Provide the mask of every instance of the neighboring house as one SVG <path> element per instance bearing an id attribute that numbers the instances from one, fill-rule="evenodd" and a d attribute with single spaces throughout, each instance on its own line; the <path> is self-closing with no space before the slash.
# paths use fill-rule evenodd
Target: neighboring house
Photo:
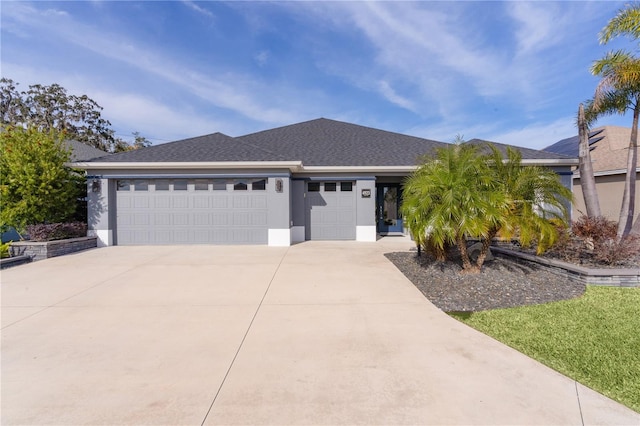
<path id="1" fill-rule="evenodd" d="M 604 126 L 592 130 L 589 134 L 590 150 L 600 207 L 602 215 L 617 222 L 619 217 L 623 196 L 627 165 L 628 151 L 631 129 L 617 126 Z M 580 182 L 580 173 L 577 167 L 574 171 L 572 189 L 574 196 L 572 215 L 574 221 L 582 215 L 587 214 Z M 579 147 L 579 139 L 577 135 L 560 141 L 544 149 L 547 152 L 562 154 L 574 157 L 578 157 Z M 640 200 L 640 167 L 638 167 L 635 174 L 636 184 L 636 200 Z"/>
<path id="2" fill-rule="evenodd" d="M 217 133 L 163 144 L 74 164 L 86 170 L 90 182 L 89 203 L 90 232 L 98 236 L 101 245 L 194 244 L 263 244 L 283 246 L 307 240 L 342 240 L 375 241 L 379 234 L 404 233 L 404 227 L 398 210 L 402 199 L 402 182 L 420 163 L 422 157 L 445 143 L 322 118 L 310 121 L 259 132 L 236 138 Z M 570 185 L 571 169 L 578 160 L 562 155 L 521 148 L 524 163 L 553 167 Z"/>
<path id="3" fill-rule="evenodd" d="M 71 160 L 75 162 L 82 161 L 86 161 L 110 155 L 110 153 L 101 150 L 92 146 L 73 140 L 65 140 L 64 145 L 71 150 Z"/>

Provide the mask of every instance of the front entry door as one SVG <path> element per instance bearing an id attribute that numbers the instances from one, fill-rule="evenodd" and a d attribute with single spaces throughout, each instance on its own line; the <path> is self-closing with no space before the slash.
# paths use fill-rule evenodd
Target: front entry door
<path id="1" fill-rule="evenodd" d="M 380 184 L 376 186 L 377 192 L 377 231 L 382 234 L 389 233 L 403 232 L 403 223 L 399 210 L 401 202 L 401 188 L 400 184 Z"/>

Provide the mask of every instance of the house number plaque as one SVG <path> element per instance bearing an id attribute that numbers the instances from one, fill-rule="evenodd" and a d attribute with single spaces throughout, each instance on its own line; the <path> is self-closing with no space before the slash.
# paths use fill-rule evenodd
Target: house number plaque
<path id="1" fill-rule="evenodd" d="M 371 189 L 362 189 L 361 194 L 362 198 L 370 198 L 371 196 Z"/>

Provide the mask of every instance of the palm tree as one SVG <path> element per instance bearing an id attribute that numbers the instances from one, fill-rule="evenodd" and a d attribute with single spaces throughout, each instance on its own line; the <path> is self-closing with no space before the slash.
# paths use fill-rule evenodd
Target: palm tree
<path id="1" fill-rule="evenodd" d="M 508 146 L 505 157 L 494 145 L 488 145 L 491 152 L 488 158 L 492 167 L 494 185 L 505 194 L 507 202 L 498 222 L 489 232 L 487 246 L 498 233 L 509 239 L 517 235 L 521 244 L 527 246 L 536 240 L 538 253 L 542 253 L 556 241 L 558 235 L 556 224 L 561 223 L 566 223 L 568 216 L 568 206 L 572 198 L 571 190 L 562 184 L 557 174 L 551 169 L 535 166 L 523 166 L 521 152 Z"/>
<path id="2" fill-rule="evenodd" d="M 489 154 L 481 154 L 480 146 L 466 145 L 456 145 L 438 150 L 434 158 L 428 158 L 405 182 L 402 212 L 408 227 L 418 245 L 435 247 L 438 260 L 444 260 L 444 250 L 447 244 L 456 245 L 460 251 L 464 273 L 476 273 L 481 270 L 492 240 L 499 233 L 508 238 L 517 234 L 524 246 L 536 239 L 539 253 L 551 246 L 557 237 L 556 225 L 549 219 L 558 218 L 565 222 L 567 214 L 567 203 L 571 198 L 571 191 L 562 185 L 557 174 L 551 170 L 539 167 L 523 166 L 520 152 L 510 148 L 506 150 L 506 160 L 500 151 L 492 145 L 488 146 Z M 468 237 L 481 239 L 482 249 L 473 265 L 467 253 L 466 241 Z"/>
<path id="3" fill-rule="evenodd" d="M 438 149 L 434 158 L 428 158 L 406 181 L 404 187 L 402 213 L 414 238 L 418 244 L 428 243 L 443 252 L 447 244 L 456 245 L 461 253 L 464 273 L 479 273 L 482 264 L 473 265 L 467 252 L 467 237 L 480 238 L 485 239 L 500 220 L 499 216 L 504 208 L 505 198 L 501 192 L 495 189 L 488 164 L 475 146 L 458 144 Z"/>
<path id="4" fill-rule="evenodd" d="M 625 186 L 619 220 L 617 234 L 619 239 L 626 237 L 631 231 L 634 217 L 635 203 L 635 179 L 637 164 L 637 157 L 638 119 L 640 115 L 640 59 L 623 50 L 606 53 L 604 58 L 594 62 L 591 70 L 593 74 L 603 78 L 595 90 L 593 102 L 594 114 L 599 115 L 618 113 L 623 114 L 628 110 L 633 110 L 633 123 L 629 146 Z M 614 38 L 623 35 L 628 36 L 635 40 L 640 39 L 640 4 L 633 4 L 621 9 L 615 17 L 611 19 L 600 35 L 600 44 L 605 44 Z"/>
<path id="5" fill-rule="evenodd" d="M 589 128 L 587 119 L 585 115 L 584 105 L 581 103 L 579 106 L 577 120 L 579 139 L 579 161 L 580 183 L 582 190 L 583 197 L 585 202 L 587 217 L 594 218 L 601 216 L 601 213 L 596 185 L 590 153 L 589 140 Z"/>
<path id="6" fill-rule="evenodd" d="M 628 235 L 632 227 L 635 209 L 635 177 L 637 165 L 638 127 L 640 115 L 640 78 L 635 83 L 630 79 L 629 75 L 637 71 L 640 77 L 640 60 L 622 52 L 608 53 L 603 59 L 595 62 L 592 68 L 593 74 L 603 77 L 596 90 L 591 106 L 596 116 L 612 114 L 623 114 L 628 110 L 632 111 L 633 116 L 627 161 L 627 171 L 625 179 L 625 185 L 619 219 L 617 235 L 620 239 Z"/>

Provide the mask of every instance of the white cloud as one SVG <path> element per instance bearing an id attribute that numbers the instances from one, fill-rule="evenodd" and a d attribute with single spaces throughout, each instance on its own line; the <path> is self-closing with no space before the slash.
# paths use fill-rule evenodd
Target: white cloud
<path id="1" fill-rule="evenodd" d="M 266 65 L 268 61 L 270 56 L 269 51 L 266 50 L 262 50 L 254 56 L 254 58 L 258 65 L 262 67 L 262 66 Z"/>
<path id="2" fill-rule="evenodd" d="M 282 100 L 283 108 L 275 106 L 273 100 L 277 98 L 278 88 L 261 82 L 249 76 L 222 71 L 201 73 L 157 52 L 150 46 L 138 46 L 135 42 L 121 35 L 102 32 L 91 26 L 78 22 L 67 16 L 55 18 L 48 12 L 42 12 L 26 4 L 10 3 L 10 7 L 4 6 L 3 18 L 18 21 L 22 25 L 38 31 L 44 31 L 46 37 L 58 37 L 74 45 L 88 50 L 103 57 L 123 62 L 148 74 L 160 77 L 187 90 L 192 94 L 216 106 L 237 112 L 253 120 L 276 124 L 288 123 L 296 120 L 297 114 L 285 107 L 289 104 L 286 100 Z"/>
<path id="3" fill-rule="evenodd" d="M 384 97 L 394 104 L 411 111 L 414 111 L 414 107 L 413 102 L 397 94 L 395 91 L 387 81 L 383 80 L 378 82 L 378 86 L 380 93 L 382 93 Z"/>
<path id="4" fill-rule="evenodd" d="M 560 33 L 557 29 L 563 25 L 563 20 L 558 15 L 556 11 L 556 6 L 550 2 L 539 3 L 523 2 L 510 2 L 506 4 L 507 10 L 510 15 L 520 26 L 516 32 L 516 39 L 518 46 L 518 53 L 527 53 L 545 48 L 555 43 Z"/>
<path id="5" fill-rule="evenodd" d="M 190 0 L 181 0 L 183 4 L 195 11 L 206 16 L 210 18 L 215 18 L 215 16 L 211 11 L 200 6 L 194 2 Z"/>

